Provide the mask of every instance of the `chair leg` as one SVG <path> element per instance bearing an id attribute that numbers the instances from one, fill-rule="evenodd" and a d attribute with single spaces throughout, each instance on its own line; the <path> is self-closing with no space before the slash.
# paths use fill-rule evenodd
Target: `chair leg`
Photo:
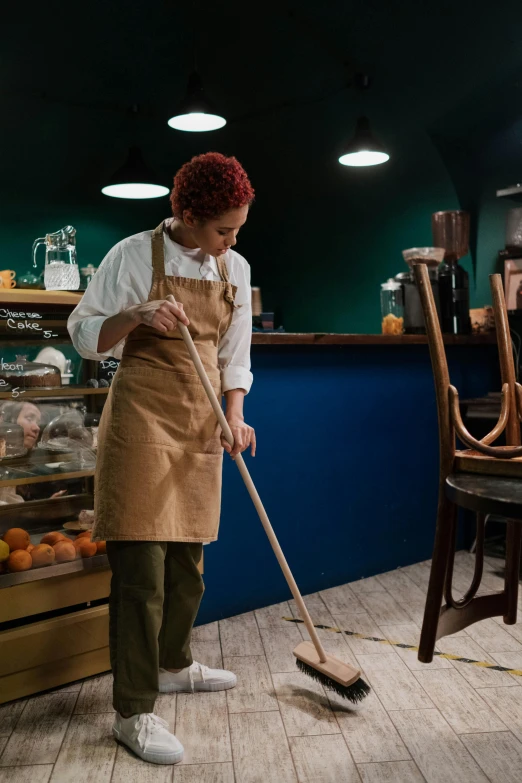
<path id="1" fill-rule="evenodd" d="M 506 548 L 505 582 L 506 608 L 504 618 L 504 624 L 515 624 L 517 620 L 517 607 L 520 572 L 521 546 L 522 534 L 522 526 L 520 522 L 507 521 Z"/>
<path id="2" fill-rule="evenodd" d="M 450 559 L 453 542 L 452 532 L 456 523 L 457 507 L 446 498 L 444 486 L 441 486 L 439 494 L 439 502 L 433 555 L 425 609 L 419 646 L 418 659 L 424 663 L 429 663 L 433 660 L 433 656 L 437 635 L 437 631 L 443 596 L 448 563 Z"/>

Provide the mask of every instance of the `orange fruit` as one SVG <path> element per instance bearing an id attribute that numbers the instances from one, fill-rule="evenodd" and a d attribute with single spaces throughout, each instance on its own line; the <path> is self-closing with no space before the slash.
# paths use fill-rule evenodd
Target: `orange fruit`
<path id="1" fill-rule="evenodd" d="M 29 544 L 29 545 L 26 549 L 27 552 L 31 553 L 34 548 L 35 548 L 33 544 Z"/>
<path id="2" fill-rule="evenodd" d="M 75 542 L 75 546 L 76 550 L 80 552 L 83 559 L 84 558 L 91 557 L 97 553 L 97 544 L 88 540 L 84 541 L 80 540 L 79 542 Z"/>
<path id="3" fill-rule="evenodd" d="M 55 553 L 53 548 L 48 544 L 38 544 L 32 551 L 30 555 L 32 559 L 33 567 L 37 568 L 50 565 L 55 561 Z"/>
<path id="4" fill-rule="evenodd" d="M 21 550 L 16 550 L 11 553 L 8 562 L 8 567 L 11 572 L 18 572 L 31 569 L 32 565 L 32 557 L 27 551 L 19 549 Z"/>
<path id="5" fill-rule="evenodd" d="M 48 533 L 43 536 L 40 542 L 42 544 L 48 544 L 52 546 L 59 541 L 65 539 L 64 535 L 58 532 L 54 531 Z"/>
<path id="6" fill-rule="evenodd" d="M 77 551 L 73 544 L 69 541 L 64 540 L 62 541 L 58 541 L 53 547 L 55 554 L 56 562 L 59 563 L 63 562 L 67 562 L 75 560 L 77 555 Z"/>
<path id="7" fill-rule="evenodd" d="M 92 530 L 85 530 L 87 531 L 83 531 L 76 536 L 76 540 L 77 540 L 84 537 L 92 538 Z"/>
<path id="8" fill-rule="evenodd" d="M 97 554 L 106 554 L 106 541 L 99 541 L 101 542 L 96 542 L 97 552 Z"/>
<path id="9" fill-rule="evenodd" d="M 30 538 L 28 532 L 20 528 L 10 528 L 3 536 L 3 540 L 10 548 L 11 552 L 17 550 L 25 550 L 30 543 Z"/>

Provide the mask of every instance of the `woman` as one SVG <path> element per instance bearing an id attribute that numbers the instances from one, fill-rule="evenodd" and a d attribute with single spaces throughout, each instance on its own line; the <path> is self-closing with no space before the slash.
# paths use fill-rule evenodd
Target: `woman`
<path id="1" fill-rule="evenodd" d="M 37 406 L 29 402 L 7 401 L 2 407 L 1 417 L 3 422 L 8 423 L 15 423 L 21 426 L 24 432 L 24 448 L 29 451 L 33 449 L 36 443 L 40 433 L 41 412 Z"/>
<path id="2" fill-rule="evenodd" d="M 93 539 L 107 539 L 107 552 L 113 573 L 110 600 L 110 650 L 114 680 L 115 736 L 146 761 L 169 764 L 181 761 L 184 748 L 152 710 L 158 692 L 225 690 L 236 685 L 236 676 L 231 672 L 210 669 L 192 660 L 189 641 L 204 587 L 198 567 L 204 543 L 216 540 L 219 522 L 223 447 L 233 457 L 248 448 L 255 454 L 255 434 L 243 419 L 243 401 L 251 386 L 250 359 L 251 325 L 249 264 L 233 250 L 238 232 L 246 220 L 254 194 L 246 173 L 235 159 L 211 152 L 186 163 L 175 176 L 171 200 L 173 216 L 155 229 L 124 239 L 108 253 L 68 323 L 76 350 L 86 358 L 101 360 L 109 356 L 122 357 L 100 422 Z M 176 324 L 178 320 L 187 325 L 216 391 L 226 399 L 226 417 L 234 435 L 233 449 L 224 439 Z"/>
<path id="3" fill-rule="evenodd" d="M 29 454 L 35 447 L 39 437 L 41 428 L 41 412 L 38 406 L 27 401 L 9 401 L 3 404 L 1 411 L 1 421 L 7 423 L 15 423 L 23 428 L 24 438 L 24 447 Z M 49 497 L 48 492 L 49 488 L 54 482 L 50 484 L 26 485 L 18 487 L 6 487 L 0 489 L 0 504 L 18 503 L 43 497 Z M 67 494 L 67 490 L 59 490 L 49 496 L 53 498 L 60 497 Z"/>

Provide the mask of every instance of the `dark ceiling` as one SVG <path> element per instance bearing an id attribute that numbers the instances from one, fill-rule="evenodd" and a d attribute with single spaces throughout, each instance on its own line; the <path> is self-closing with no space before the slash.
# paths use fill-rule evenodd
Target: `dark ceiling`
<path id="1" fill-rule="evenodd" d="M 4 250 L 23 269 L 33 237 L 71 221 L 79 229 L 83 257 L 97 264 L 112 244 L 126 235 L 157 224 L 168 211 L 168 202 L 118 202 L 101 195 L 100 187 L 124 160 L 129 146 L 137 143 L 162 183 L 170 185 L 174 171 L 192 155 L 213 149 L 239 157 L 256 187 L 256 213 L 242 233 L 240 250 L 251 261 L 255 283 L 262 285 L 270 306 L 283 303 L 288 325 L 307 329 L 373 329 L 378 322 L 378 284 L 401 266 L 401 248 L 431 242 L 429 214 L 436 209 L 464 206 L 474 213 L 474 238 L 481 188 L 494 198 L 495 188 L 516 181 L 522 168 L 522 5 L 521 0 L 441 0 L 437 3 L 420 0 L 316 0 L 212 3 L 163 0 L 93 0 L 89 3 L 32 0 L 3 8 L 0 89 L 2 102 L 0 184 L 0 228 Z M 182 96 L 195 58 L 209 95 L 229 122 L 216 133 L 190 134 L 173 131 L 166 123 Z M 336 160 L 360 113 L 368 113 L 375 131 L 392 153 L 390 163 L 372 170 L 345 170 Z M 372 74 L 372 88 L 365 94 L 350 87 L 357 72 Z M 317 250 L 332 261 L 329 278 L 318 271 Z M 503 226 L 491 232 L 494 248 L 501 246 Z M 481 169 L 497 167 L 485 187 Z M 313 299 L 322 311 L 317 313 L 307 305 Z"/>
<path id="2" fill-rule="evenodd" d="M 193 61 L 195 39 L 198 65 L 209 93 L 230 122 L 228 132 L 252 132 L 268 116 L 284 125 L 290 110 L 284 104 L 298 104 L 304 129 L 311 112 L 332 120 L 332 107 L 339 109 L 339 145 L 351 129 L 350 121 L 365 104 L 353 91 L 342 91 L 358 69 L 375 75 L 368 103 L 377 115 L 393 115 L 398 125 L 410 122 L 428 129 L 467 101 L 479 103 L 483 95 L 499 84 L 516 83 L 522 62 L 522 3 L 509 0 L 479 5 L 474 1 L 372 0 L 365 2 L 277 2 L 177 3 L 170 0 L 109 0 L 78 4 L 57 0 L 44 3 L 30 2 L 11 7 L 3 25 L 2 63 L 0 73 L 3 149 L 14 147 L 20 155 L 3 157 L 3 184 L 13 184 L 29 159 L 52 160 L 42 171 L 48 177 L 55 165 L 57 176 L 72 165 L 66 155 L 61 162 L 60 150 L 75 149 L 75 165 L 110 167 L 128 143 L 144 143 L 147 155 L 155 155 L 151 132 L 161 148 L 160 137 L 188 152 L 192 144 L 165 126 L 183 92 Z M 131 105 L 139 106 L 140 117 L 129 115 Z M 515 100 L 522 101 L 520 82 Z M 323 102 L 305 105 L 325 95 Z"/>

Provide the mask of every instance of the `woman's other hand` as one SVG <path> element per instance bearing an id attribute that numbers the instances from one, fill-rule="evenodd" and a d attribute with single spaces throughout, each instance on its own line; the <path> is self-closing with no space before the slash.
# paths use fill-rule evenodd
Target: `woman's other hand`
<path id="1" fill-rule="evenodd" d="M 178 321 L 188 326 L 190 322 L 185 313 L 181 303 L 174 304 L 166 300 L 154 300 L 140 305 L 136 308 L 136 312 L 141 324 L 149 326 L 163 333 L 173 331 L 177 328 Z"/>
<path id="2" fill-rule="evenodd" d="M 227 419 L 234 438 L 234 447 L 232 448 L 222 433 L 221 442 L 225 451 L 234 459 L 240 453 L 246 450 L 250 447 L 252 456 L 255 457 L 256 447 L 256 438 L 254 429 L 245 423 L 243 419 L 234 416 Z"/>

